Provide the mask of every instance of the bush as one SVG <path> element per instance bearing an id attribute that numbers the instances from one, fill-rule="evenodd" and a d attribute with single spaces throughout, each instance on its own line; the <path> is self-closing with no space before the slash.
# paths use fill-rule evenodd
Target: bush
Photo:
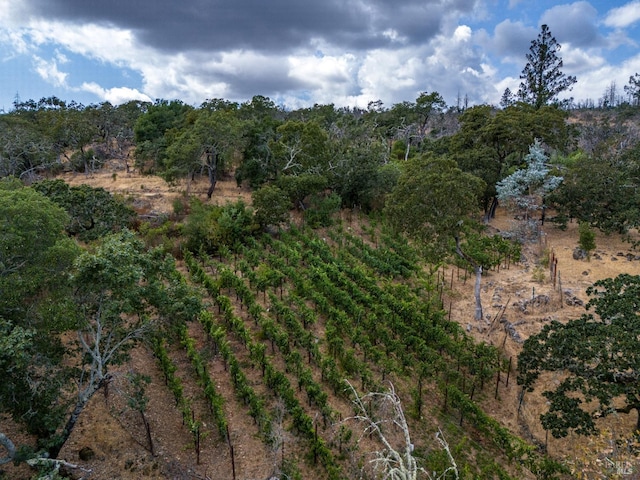
<path id="1" fill-rule="evenodd" d="M 228 204 L 222 207 L 207 205 L 197 199 L 193 199 L 190 205 L 190 212 L 183 229 L 186 240 L 185 246 L 190 251 L 195 253 L 203 250 L 209 254 L 217 253 L 222 246 L 232 247 L 236 244 L 243 244 L 247 238 L 251 237 L 258 231 L 258 227 L 254 221 L 252 210 L 246 207 L 242 200 Z"/>
<path id="2" fill-rule="evenodd" d="M 330 226 L 332 223 L 332 218 L 333 214 L 339 211 L 342 201 L 340 196 L 334 193 L 327 196 L 315 195 L 311 197 L 309 208 L 304 213 L 304 217 L 310 227 L 315 228 Z"/>
<path id="3" fill-rule="evenodd" d="M 579 227 L 579 239 L 578 243 L 579 247 L 587 253 L 587 259 L 589 259 L 592 251 L 596 249 L 595 237 L 595 233 L 590 226 L 588 222 L 580 222 Z"/>

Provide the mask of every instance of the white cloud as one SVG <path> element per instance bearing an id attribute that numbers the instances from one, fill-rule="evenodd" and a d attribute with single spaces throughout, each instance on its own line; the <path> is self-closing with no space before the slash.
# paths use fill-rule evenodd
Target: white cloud
<path id="1" fill-rule="evenodd" d="M 145 94 L 135 89 L 124 87 L 117 87 L 106 89 L 94 82 L 84 82 L 78 90 L 92 93 L 103 100 L 115 105 L 127 102 L 133 100 L 138 100 L 151 102 L 153 100 Z"/>
<path id="2" fill-rule="evenodd" d="M 50 60 L 48 61 L 35 55 L 33 59 L 35 70 L 42 79 L 56 87 L 67 87 L 67 79 L 68 73 L 60 71 L 58 68 L 58 60 Z"/>
<path id="3" fill-rule="evenodd" d="M 569 95 L 573 96 L 577 100 L 591 99 L 595 101 L 603 95 L 605 91 L 613 82 L 616 86 L 618 94 L 624 96 L 624 86 L 628 84 L 629 77 L 640 71 L 640 53 L 636 56 L 629 58 L 619 65 L 604 64 L 599 68 L 584 72 L 578 79 L 573 90 Z"/>
<path id="4" fill-rule="evenodd" d="M 625 28 L 639 21 L 640 21 L 640 0 L 635 0 L 621 7 L 615 8 L 609 11 L 604 21 L 604 25 L 615 28 Z"/>

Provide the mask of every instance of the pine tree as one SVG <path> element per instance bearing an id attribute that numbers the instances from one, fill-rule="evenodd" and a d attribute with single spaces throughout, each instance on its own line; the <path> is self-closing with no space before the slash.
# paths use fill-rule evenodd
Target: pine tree
<path id="1" fill-rule="evenodd" d="M 572 86 L 577 81 L 575 76 L 567 76 L 561 70 L 563 66 L 563 61 L 558 55 L 561 46 L 552 35 L 547 25 L 542 25 L 538 38 L 531 42 L 530 51 L 526 56 L 528 61 L 520 76 L 521 82 L 518 93 L 519 99 L 532 105 L 537 109 L 556 100 L 558 95 L 564 91 L 571 90 Z"/>

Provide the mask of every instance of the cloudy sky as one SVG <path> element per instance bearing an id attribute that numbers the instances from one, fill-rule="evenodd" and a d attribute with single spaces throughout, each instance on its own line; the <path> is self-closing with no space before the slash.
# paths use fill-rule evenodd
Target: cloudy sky
<path id="1" fill-rule="evenodd" d="M 206 99 L 221 98 L 242 102 L 259 93 L 290 109 L 317 103 L 366 107 L 370 101 L 381 100 L 385 106 L 416 98 L 422 91 L 438 91 L 450 105 L 459 97 L 467 96 L 470 104 L 497 103 L 506 86 L 516 92 L 531 40 L 535 38 L 545 22 L 562 47 L 565 72 L 579 79 L 571 94 L 576 100 L 598 99 L 614 81 L 621 95 L 630 75 L 640 71 L 640 0 L 594 0 L 569 3 L 541 0 L 18 0 L 0 0 L 0 108 L 10 110 L 17 94 L 21 100 L 53 96 L 88 104 L 106 101 L 116 104 L 129 100 L 179 99 L 197 106 Z"/>

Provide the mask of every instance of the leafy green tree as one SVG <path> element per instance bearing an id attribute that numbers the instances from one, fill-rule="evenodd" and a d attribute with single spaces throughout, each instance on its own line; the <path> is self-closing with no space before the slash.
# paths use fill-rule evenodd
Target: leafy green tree
<path id="1" fill-rule="evenodd" d="M 538 380 L 547 373 L 555 375 L 559 382 L 545 383 L 550 388 L 542 393 L 548 400 L 549 410 L 541 416 L 542 426 L 557 438 L 565 437 L 571 431 L 588 436 L 597 432 L 596 419 L 616 413 L 640 412 L 640 351 L 637 347 L 637 340 L 640 334 L 640 276 L 624 274 L 617 277 L 597 281 L 586 291 L 592 297 L 586 306 L 587 310 L 593 309 L 594 313 L 583 314 L 579 319 L 571 320 L 565 324 L 555 321 L 545 325 L 541 332 L 527 339 L 518 358 L 518 383 L 528 392 L 535 390 Z M 635 430 L 640 430 L 640 413 Z"/>
<path id="2" fill-rule="evenodd" d="M 304 217 L 308 225 L 312 228 L 317 228 L 332 225 L 332 216 L 339 211 L 342 203 L 342 200 L 338 194 L 334 193 L 327 194 L 329 195 L 317 194 L 312 195 L 309 204 L 309 208 L 304 211 Z"/>
<path id="3" fill-rule="evenodd" d="M 474 106 L 466 110 L 460 117 L 460 130 L 451 137 L 440 140 L 437 149 L 448 153 L 454 157 L 463 171 L 474 174 L 485 181 L 486 187 L 481 198 L 486 220 L 492 217 L 497 206 L 496 183 L 508 175 L 510 167 L 519 164 L 528 152 L 529 146 L 539 139 L 553 150 L 564 152 L 572 148 L 575 130 L 567 123 L 567 112 L 553 106 L 544 106 L 537 110 L 528 104 L 518 103 L 498 111 L 487 105 Z"/>
<path id="4" fill-rule="evenodd" d="M 387 217 L 397 230 L 404 232 L 426 244 L 433 243 L 448 252 L 450 240 L 462 234 L 464 224 L 468 221 L 469 215 L 477 210 L 477 199 L 483 184 L 482 180 L 459 169 L 455 161 L 449 158 L 427 155 L 411 160 L 403 166 L 397 185 L 388 198 L 385 211 Z"/>
<path id="5" fill-rule="evenodd" d="M 175 294 L 182 291 L 184 282 L 177 273 L 174 260 L 159 250 L 146 251 L 144 245 L 131 231 L 125 231 L 105 237 L 97 247 L 80 255 L 75 262 L 71 279 L 74 301 L 77 306 L 77 317 L 78 346 L 83 355 L 76 378 L 78 383 L 77 395 L 74 406 L 61 433 L 48 451 L 54 459 L 70 435 L 80 415 L 94 394 L 110 380 L 109 369 L 114 365 L 120 364 L 128 358 L 128 352 L 144 335 L 149 333 L 162 314 L 168 312 L 178 318 L 185 296 Z M 195 312 L 185 313 L 192 318 Z"/>
<path id="6" fill-rule="evenodd" d="M 567 76 L 562 72 L 563 62 L 558 53 L 561 47 L 551 33 L 547 25 L 542 25 L 537 39 L 531 42 L 530 51 L 526 56 L 527 62 L 520 76 L 521 82 L 517 96 L 523 101 L 532 105 L 537 109 L 557 100 L 558 95 L 565 91 L 570 90 L 577 80 L 574 76 Z"/>
<path id="7" fill-rule="evenodd" d="M 162 165 L 166 149 L 177 130 L 181 129 L 185 125 L 187 114 L 194 109 L 180 101 L 157 100 L 154 104 L 147 105 L 142 114 L 138 116 L 134 128 L 134 137 L 136 145 L 135 155 L 138 167 L 144 170 L 150 168 L 154 170 Z"/>
<path id="8" fill-rule="evenodd" d="M 264 185 L 252 193 L 252 203 L 255 210 L 255 221 L 264 228 L 269 225 L 278 226 L 288 222 L 289 218 L 289 212 L 292 206 L 289 196 L 282 190 L 274 185 Z"/>
<path id="9" fill-rule="evenodd" d="M 572 218 L 584 221 L 606 233 L 616 232 L 625 234 L 634 228 L 640 226 L 640 168 L 638 168 L 638 159 L 640 148 L 634 147 L 619 155 L 610 156 L 594 155 L 581 155 L 563 171 L 564 180 L 558 188 L 547 197 L 550 205 L 556 209 L 557 214 L 553 221 L 563 226 Z"/>
<path id="10" fill-rule="evenodd" d="M 261 96 L 254 96 L 250 102 L 243 103 L 239 108 L 238 113 L 244 124 L 244 149 L 241 163 L 236 170 L 235 175 L 239 186 L 246 180 L 252 188 L 256 188 L 268 181 L 275 180 L 278 172 L 271 146 L 276 138 L 276 130 L 282 124 L 284 113 L 268 98 Z"/>
<path id="11" fill-rule="evenodd" d="M 396 165 L 387 163 L 388 156 L 387 147 L 375 134 L 373 126 L 367 123 L 344 122 L 339 133 L 331 137 L 332 154 L 331 166 L 327 172 L 330 188 L 342 198 L 343 206 L 352 208 L 357 206 L 368 211 L 383 204 L 385 194 L 389 193 L 395 182 L 393 176 L 394 172 L 399 173 Z"/>
<path id="12" fill-rule="evenodd" d="M 70 301 L 71 290 L 68 279 L 68 271 L 79 252 L 79 247 L 63 232 L 69 218 L 63 210 L 41 194 L 16 182 L 2 180 L 0 186 L 0 300 L 0 412 L 12 414 L 13 419 L 24 424 L 29 432 L 40 438 L 47 438 L 53 434 L 64 416 L 66 405 L 60 401 L 60 394 L 69 385 L 70 371 L 64 364 L 65 349 L 58 335 L 73 326 L 73 306 Z"/>
<path id="13" fill-rule="evenodd" d="M 483 267 L 477 260 L 463 249 L 465 234 L 472 223 L 470 215 L 478 209 L 478 201 L 485 184 L 480 178 L 459 169 L 455 161 L 449 158 L 426 155 L 411 160 L 404 164 L 398 183 L 388 198 L 384 210 L 387 219 L 396 230 L 407 234 L 419 242 L 424 249 L 430 250 L 430 255 L 435 262 L 440 261 L 452 253 L 451 242 L 455 241 L 455 251 L 462 259 L 470 264 L 476 273 L 475 297 L 476 301 L 476 319 L 482 319 L 482 308 L 480 296 L 480 285 Z"/>
<path id="14" fill-rule="evenodd" d="M 100 187 L 92 187 L 88 185 L 70 186 L 60 178 L 55 180 L 44 180 L 34 184 L 33 188 L 47 197 L 64 209 L 70 215 L 70 220 L 66 227 L 68 233 L 75 236 L 84 241 L 93 240 L 130 226 L 136 217 L 135 211 L 119 199 Z"/>
<path id="15" fill-rule="evenodd" d="M 322 174 L 327 170 L 329 159 L 328 136 L 318 123 L 310 121 L 289 120 L 276 128 L 276 138 L 270 142 L 269 147 L 274 159 L 274 169 L 270 177 L 278 179 L 281 175 Z"/>
<path id="16" fill-rule="evenodd" d="M 305 204 L 305 199 L 309 196 L 320 192 L 328 187 L 328 181 L 326 177 L 321 175 L 313 174 L 307 174 L 282 176 L 276 181 L 276 185 L 285 192 L 286 192 L 295 208 L 304 210 L 308 207 Z"/>
<path id="17" fill-rule="evenodd" d="M 420 131 L 424 132 L 426 130 L 429 119 L 435 114 L 441 113 L 446 107 L 446 103 L 442 96 L 436 91 L 430 93 L 424 92 L 421 93 L 416 100 L 415 105 L 416 112 L 418 116 L 418 120 L 420 128 Z"/>
<path id="18" fill-rule="evenodd" d="M 206 170 L 209 181 L 209 188 L 206 197 L 211 198 L 216 185 L 219 173 L 232 161 L 234 153 L 241 150 L 242 135 L 241 124 L 234 109 L 229 108 L 214 110 L 208 108 L 203 108 L 190 115 L 196 119 L 180 131 L 167 149 L 162 174 L 164 178 L 170 181 L 182 176 L 192 177 L 200 171 Z"/>
<path id="19" fill-rule="evenodd" d="M 183 230 L 186 241 L 185 247 L 192 252 L 196 253 L 203 251 L 210 253 L 217 253 L 222 246 L 231 247 L 243 244 L 245 240 L 255 234 L 257 230 L 257 226 L 253 216 L 253 212 L 241 201 L 221 206 L 206 205 L 197 199 L 192 199 L 190 206 L 190 213 L 186 220 Z"/>

